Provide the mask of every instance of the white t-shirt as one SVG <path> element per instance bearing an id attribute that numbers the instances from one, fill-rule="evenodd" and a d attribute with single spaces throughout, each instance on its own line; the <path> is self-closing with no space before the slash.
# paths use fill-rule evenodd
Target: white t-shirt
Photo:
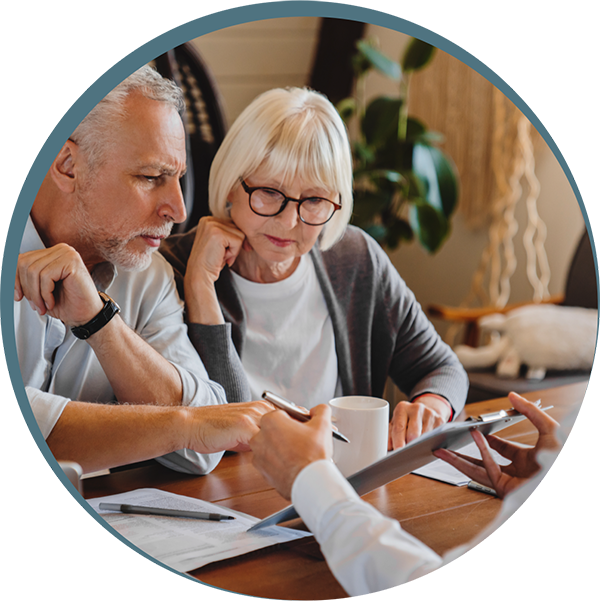
<path id="1" fill-rule="evenodd" d="M 297 404 L 309 408 L 328 401 L 341 393 L 332 322 L 311 259 L 303 255 L 298 266 L 292 275 L 281 281 L 267 284 L 251 282 L 232 272 L 234 282 L 238 289 L 246 313 L 247 323 L 246 337 L 242 357 L 242 364 L 248 378 L 253 399 L 260 398 L 264 390 L 270 390 Z"/>

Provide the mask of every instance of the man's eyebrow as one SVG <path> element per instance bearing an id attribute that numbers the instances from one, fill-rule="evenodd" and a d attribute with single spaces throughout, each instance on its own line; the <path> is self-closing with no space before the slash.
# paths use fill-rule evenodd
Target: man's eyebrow
<path id="1" fill-rule="evenodd" d="M 145 164 L 139 168 L 142 170 L 152 170 L 159 171 L 161 174 L 169 176 L 177 176 L 179 172 L 179 177 L 183 177 L 187 170 L 187 165 L 180 173 L 176 167 L 169 166 L 161 163 L 155 163 L 151 164 Z"/>

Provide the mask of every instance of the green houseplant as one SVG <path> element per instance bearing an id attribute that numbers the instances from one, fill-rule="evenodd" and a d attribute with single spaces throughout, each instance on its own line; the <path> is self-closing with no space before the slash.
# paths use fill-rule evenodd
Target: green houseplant
<path id="1" fill-rule="evenodd" d="M 415 237 L 428 252 L 435 253 L 450 233 L 450 219 L 456 208 L 458 197 L 458 179 L 453 162 L 437 145 L 443 138 L 440 134 L 428 130 L 422 122 L 408 115 L 407 106 L 408 91 L 411 73 L 426 67 L 437 49 L 423 41 L 413 38 L 398 62 L 384 55 L 370 39 L 357 42 L 357 53 L 353 60 L 355 75 L 355 95 L 338 103 L 338 111 L 347 124 L 354 118 L 358 119 L 359 133 L 353 142 L 355 202 L 352 222 L 368 232 L 384 247 L 395 250 L 402 241 L 412 241 Z M 365 106 L 364 86 L 366 76 L 371 70 L 376 70 L 398 83 L 398 96 L 377 96 Z"/>

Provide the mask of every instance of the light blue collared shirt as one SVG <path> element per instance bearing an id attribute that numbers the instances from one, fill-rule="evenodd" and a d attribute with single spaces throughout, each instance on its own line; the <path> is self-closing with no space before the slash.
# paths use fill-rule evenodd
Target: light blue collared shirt
<path id="1" fill-rule="evenodd" d="M 220 385 L 210 380 L 203 364 L 188 338 L 186 325 L 183 320 L 183 304 L 177 294 L 171 267 L 159 253 L 153 253 L 150 267 L 140 272 L 119 270 L 110 263 L 99 264 L 91 274 L 98 289 L 106 292 L 119 304 L 123 321 L 176 368 L 180 375 L 183 389 L 182 406 L 218 405 L 226 403 L 225 393 Z M 117 402 L 111 386 L 94 352 L 87 342 L 76 338 L 60 320 L 47 316 L 41 316 L 24 300 L 15 303 L 15 331 L 18 357 L 23 379 L 36 419 L 44 437 L 48 437 L 69 399 L 104 404 Z M 215 467 L 223 453 L 202 455 L 187 450 L 161 458 L 161 462 L 176 470 L 204 474 Z M 28 218 L 20 249 L 21 253 L 45 248 L 32 221 Z"/>

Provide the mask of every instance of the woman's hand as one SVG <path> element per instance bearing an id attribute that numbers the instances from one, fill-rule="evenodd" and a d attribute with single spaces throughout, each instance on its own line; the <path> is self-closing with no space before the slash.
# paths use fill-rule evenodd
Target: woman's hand
<path id="1" fill-rule="evenodd" d="M 201 219 L 197 228 L 194 244 L 188 260 L 184 280 L 185 301 L 188 320 L 193 323 L 199 323 L 208 325 L 224 324 L 223 318 L 214 287 L 216 281 L 225 265 L 232 266 L 245 243 L 245 235 L 230 221 L 219 219 L 209 216 Z"/>
<path id="2" fill-rule="evenodd" d="M 507 441 L 492 435 L 483 436 L 478 430 L 472 431 L 472 436 L 481 453 L 482 461 L 445 449 L 440 449 L 434 452 L 435 456 L 447 462 L 472 479 L 495 490 L 497 495 L 501 498 L 522 484 L 540 469 L 536 456 L 542 450 L 557 451 L 560 445 L 556 435 L 558 423 L 534 404 L 513 392 L 508 396 L 514 408 L 528 418 L 540 433 L 535 447 L 528 447 Z M 490 451 L 490 447 L 513 463 L 501 467 L 495 461 Z"/>
<path id="3" fill-rule="evenodd" d="M 447 422 L 451 416 L 451 407 L 448 401 L 436 395 L 423 394 L 412 402 L 402 401 L 396 407 L 389 428 L 388 450 L 401 448 L 413 440 Z"/>

